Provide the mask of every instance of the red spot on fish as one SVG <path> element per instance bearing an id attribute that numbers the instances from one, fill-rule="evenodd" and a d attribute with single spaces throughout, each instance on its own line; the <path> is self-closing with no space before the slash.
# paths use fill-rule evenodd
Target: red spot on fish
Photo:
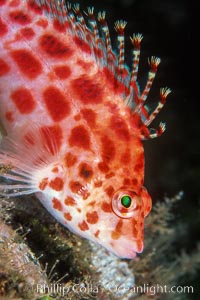
<path id="1" fill-rule="evenodd" d="M 137 248 L 138 250 L 136 251 L 141 252 L 143 249 L 143 242 L 140 238 L 138 241 L 137 239 Z"/>
<path id="2" fill-rule="evenodd" d="M 114 188 L 111 186 L 110 186 L 106 188 L 105 191 L 107 195 L 111 198 L 114 193 Z"/>
<path id="3" fill-rule="evenodd" d="M 132 182 L 133 186 L 137 186 L 138 184 L 138 180 L 139 179 L 136 178 L 132 179 Z"/>
<path id="4" fill-rule="evenodd" d="M 60 149 L 62 143 L 63 137 L 62 130 L 60 126 L 56 124 L 57 125 L 49 126 L 45 126 L 41 127 L 41 132 L 44 143 L 48 150 L 50 150 L 53 155 L 57 153 Z"/>
<path id="5" fill-rule="evenodd" d="M 0 18 L 0 36 L 1 36 L 5 35 L 8 31 L 7 25 L 3 22 L 2 21 Z"/>
<path id="6" fill-rule="evenodd" d="M 109 179 L 110 178 L 116 175 L 115 174 L 114 172 L 109 172 L 111 173 L 106 174 L 105 178 Z"/>
<path id="7" fill-rule="evenodd" d="M 57 59 L 64 58 L 69 58 L 72 54 L 73 52 L 71 48 L 67 45 L 61 41 L 55 36 L 51 34 L 44 34 L 40 39 L 40 46 L 44 52 L 53 58 L 59 58 Z"/>
<path id="8" fill-rule="evenodd" d="M 9 111 L 5 113 L 5 118 L 6 116 L 7 121 L 12 122 L 14 121 L 13 112 Z"/>
<path id="9" fill-rule="evenodd" d="M 88 124 L 91 128 L 95 128 L 96 124 L 96 120 L 97 114 L 91 109 L 83 109 L 81 110 L 81 114 L 82 114 L 84 119 L 86 120 Z"/>
<path id="10" fill-rule="evenodd" d="M 87 198 L 91 195 L 90 194 L 87 190 L 82 190 L 81 193 L 82 198 L 83 196 L 83 200 L 89 199 Z"/>
<path id="11" fill-rule="evenodd" d="M 137 237 L 138 235 L 137 223 L 133 218 L 132 223 L 132 233 L 134 237 Z"/>
<path id="12" fill-rule="evenodd" d="M 72 81 L 72 89 L 74 93 L 79 99 L 79 100 L 85 104 L 98 104 L 102 102 L 103 100 L 103 92 L 101 88 L 97 82 L 95 82 L 95 79 L 91 79 L 86 76 L 87 75 L 83 75 L 78 78 Z"/>
<path id="13" fill-rule="evenodd" d="M 3 6 L 7 1 L 8 0 L 0 0 L 0 6 Z"/>
<path id="14" fill-rule="evenodd" d="M 71 221 L 72 219 L 72 217 L 70 213 L 69 212 L 65 212 L 67 213 L 64 213 L 64 217 L 67 221 Z"/>
<path id="15" fill-rule="evenodd" d="M 42 190 L 43 190 L 47 187 L 48 183 L 48 178 L 43 178 L 41 182 L 39 184 L 39 189 Z"/>
<path id="16" fill-rule="evenodd" d="M 67 168 L 68 166 L 68 168 L 73 166 L 77 161 L 77 157 L 71 153 L 69 151 L 65 156 L 65 164 Z"/>
<path id="17" fill-rule="evenodd" d="M 81 120 L 81 116 L 82 115 L 78 114 L 74 116 L 74 120 L 79 121 Z"/>
<path id="18" fill-rule="evenodd" d="M 76 201 L 72 198 L 73 197 L 67 196 L 64 201 L 65 205 L 70 206 L 75 206 L 76 205 Z"/>
<path id="19" fill-rule="evenodd" d="M 96 179 L 94 182 L 94 186 L 98 188 L 99 187 L 101 187 L 103 183 L 101 179 Z"/>
<path id="20" fill-rule="evenodd" d="M 116 103 L 112 103 L 112 102 L 107 101 L 106 100 L 105 105 L 108 109 L 108 110 L 111 114 L 116 115 L 117 114 L 119 109 Z"/>
<path id="21" fill-rule="evenodd" d="M 120 238 L 121 234 L 119 232 L 113 231 L 111 233 L 111 238 L 114 240 L 118 240 Z"/>
<path id="22" fill-rule="evenodd" d="M 55 178 L 54 179 L 50 181 L 49 185 L 53 190 L 57 191 L 61 191 L 63 189 L 64 183 L 62 179 L 63 178 L 57 177 Z"/>
<path id="23" fill-rule="evenodd" d="M 101 146 L 102 152 L 102 157 L 104 161 L 109 163 L 110 161 L 114 159 L 115 155 L 115 146 L 113 142 L 109 137 L 105 135 L 101 138 L 102 148 Z"/>
<path id="24" fill-rule="evenodd" d="M 93 65 L 93 63 L 81 60 L 82 59 L 78 59 L 77 61 L 77 65 L 79 65 L 83 70 L 88 72 Z"/>
<path id="25" fill-rule="evenodd" d="M 28 114 L 32 113 L 36 106 L 36 104 L 34 100 L 30 91 L 26 88 L 22 88 L 24 87 L 20 88 L 19 88 L 12 92 L 11 97 L 12 101 L 14 102 L 17 108 L 21 114 Z"/>
<path id="26" fill-rule="evenodd" d="M 12 11 L 9 15 L 12 21 L 17 23 L 21 25 L 25 25 L 30 23 L 31 21 L 31 19 L 29 15 L 24 13 L 24 11 L 16 10 L 17 11 Z"/>
<path id="27" fill-rule="evenodd" d="M 98 222 L 99 216 L 98 218 L 98 213 L 95 211 L 91 212 L 86 213 L 86 218 L 88 223 L 92 224 L 96 224 Z"/>
<path id="28" fill-rule="evenodd" d="M 88 206 L 92 206 L 93 207 L 96 203 L 96 201 L 90 201 L 92 202 L 88 203 Z"/>
<path id="29" fill-rule="evenodd" d="M 54 167 L 51 171 L 51 172 L 56 173 L 58 173 L 59 170 L 58 167 Z"/>
<path id="30" fill-rule="evenodd" d="M 62 79 L 66 79 L 71 75 L 71 71 L 69 67 L 64 65 L 62 66 L 63 65 L 54 67 L 54 71 L 59 78 Z"/>
<path id="31" fill-rule="evenodd" d="M 76 181 L 70 181 L 69 186 L 72 192 L 76 193 L 80 191 L 83 186 L 80 182 Z"/>
<path id="32" fill-rule="evenodd" d="M 4 60 L 0 58 L 0 77 L 3 76 L 9 72 L 10 68 L 8 65 Z"/>
<path id="33" fill-rule="evenodd" d="M 122 118 L 118 116 L 119 117 L 115 116 L 112 116 L 111 120 L 110 121 L 110 126 L 115 132 L 118 137 L 123 140 L 129 140 L 130 138 L 130 136 L 127 124 L 126 123 Z"/>
<path id="34" fill-rule="evenodd" d="M 131 185 L 131 180 L 128 178 L 124 178 L 123 183 L 124 186 L 128 186 Z"/>
<path id="35" fill-rule="evenodd" d="M 30 40 L 34 37 L 35 33 L 32 28 L 28 27 L 24 27 L 26 28 L 22 28 L 21 31 L 20 30 L 22 36 L 27 39 Z"/>
<path id="36" fill-rule="evenodd" d="M 100 230 L 97 230 L 94 235 L 97 239 L 98 238 L 100 233 Z"/>
<path id="37" fill-rule="evenodd" d="M 20 0 L 12 0 L 9 4 L 9 6 L 14 7 L 15 7 L 19 6 L 20 2 Z"/>
<path id="38" fill-rule="evenodd" d="M 70 108 L 69 103 L 66 98 L 58 88 L 53 86 L 49 86 L 44 92 L 43 95 L 45 103 L 47 107 L 49 113 L 53 121 L 58 122 L 62 120 L 68 116 L 70 112 Z"/>
<path id="39" fill-rule="evenodd" d="M 54 29 L 55 29 L 59 32 L 64 33 L 66 32 L 66 25 L 61 23 L 58 19 L 56 19 L 53 21 L 53 25 Z"/>
<path id="40" fill-rule="evenodd" d="M 59 211 L 62 211 L 62 205 L 60 201 L 56 198 L 54 196 L 53 200 L 52 198 L 53 208 Z"/>
<path id="41" fill-rule="evenodd" d="M 103 202 L 101 206 L 101 208 L 104 212 L 108 213 L 112 212 L 112 209 L 110 204 L 106 202 Z"/>
<path id="42" fill-rule="evenodd" d="M 122 233 L 122 229 L 123 221 L 121 220 L 120 219 L 116 226 L 114 231 L 112 231 L 111 235 L 112 239 L 116 240 L 120 238 Z"/>
<path id="43" fill-rule="evenodd" d="M 45 29 L 48 25 L 48 21 L 46 19 L 40 18 L 36 23 L 37 25 Z"/>
<path id="44" fill-rule="evenodd" d="M 144 164 L 143 160 L 139 162 L 134 166 L 134 171 L 137 172 L 141 172 L 142 171 L 144 167 Z"/>
<path id="45" fill-rule="evenodd" d="M 121 233 L 122 233 L 122 231 L 123 221 L 120 219 L 117 224 L 115 228 L 115 231 Z"/>
<path id="46" fill-rule="evenodd" d="M 42 7 L 38 5 L 35 1 L 36 0 L 29 0 L 28 2 L 28 6 L 34 13 L 39 14 L 41 15 L 42 13 Z"/>
<path id="47" fill-rule="evenodd" d="M 27 50 L 23 49 L 18 49 L 20 50 L 15 50 L 10 53 L 12 57 L 22 73 L 27 77 L 30 79 L 33 79 L 37 77 L 41 74 L 42 70 L 42 67 L 39 60 L 35 58 L 32 54 L 32 53 Z"/>
<path id="48" fill-rule="evenodd" d="M 122 153 L 121 159 L 121 163 L 124 164 L 130 164 L 131 160 L 131 155 L 129 150 L 127 150 L 123 155 Z"/>
<path id="49" fill-rule="evenodd" d="M 72 39 L 74 39 L 74 41 L 78 48 L 85 52 L 89 54 L 91 53 L 91 49 L 88 43 L 87 43 L 82 39 L 77 36 L 76 36 Z"/>
<path id="50" fill-rule="evenodd" d="M 79 166 L 79 174 L 82 178 L 86 179 L 90 179 L 91 178 L 93 174 L 93 170 L 92 169 L 89 165 L 85 163 L 81 163 Z"/>
<path id="51" fill-rule="evenodd" d="M 81 231 L 85 231 L 89 229 L 88 225 L 84 220 L 83 222 L 78 224 L 79 227 Z"/>
<path id="52" fill-rule="evenodd" d="M 69 138 L 69 144 L 70 146 L 74 146 L 85 149 L 85 150 L 89 150 L 90 146 L 90 138 L 89 134 L 87 130 L 84 126 L 80 125 L 75 127 L 71 130 L 71 134 Z"/>
<path id="53" fill-rule="evenodd" d="M 107 164 L 103 162 L 99 162 L 101 163 L 98 163 L 98 167 L 101 172 L 106 173 L 109 171 L 109 168 Z"/>
<path id="54" fill-rule="evenodd" d="M 147 205 L 145 211 L 145 216 L 148 215 L 151 209 L 151 205 Z"/>

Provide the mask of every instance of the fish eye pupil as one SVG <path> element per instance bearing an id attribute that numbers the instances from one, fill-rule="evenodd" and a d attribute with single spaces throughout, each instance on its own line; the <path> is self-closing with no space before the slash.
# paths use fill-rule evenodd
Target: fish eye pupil
<path id="1" fill-rule="evenodd" d="M 130 196 L 128 195 L 123 195 L 121 198 L 121 202 L 122 206 L 126 207 L 124 208 L 129 208 L 131 205 L 132 200 Z"/>

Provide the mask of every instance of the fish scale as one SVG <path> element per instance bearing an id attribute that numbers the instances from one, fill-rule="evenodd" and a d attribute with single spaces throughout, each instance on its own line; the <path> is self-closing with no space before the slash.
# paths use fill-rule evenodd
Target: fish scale
<path id="1" fill-rule="evenodd" d="M 124 258 L 132 258 L 143 249 L 144 219 L 151 210 L 151 198 L 144 186 L 144 154 L 142 139 L 159 136 L 165 129 L 163 122 L 154 130 L 147 128 L 163 106 L 171 89 L 165 88 L 160 89 L 160 100 L 153 113 L 148 113 L 145 102 L 154 79 L 160 59 L 153 57 L 149 60 L 150 69 L 146 86 L 141 94 L 137 80 L 142 34 L 134 34 L 131 40 L 133 47 L 133 64 L 130 72 L 124 61 L 124 31 L 126 23 L 121 20 L 114 23 L 119 45 L 117 55 L 113 51 L 104 12 L 99 12 L 95 18 L 94 8 L 88 8 L 86 17 L 78 5 L 66 4 L 62 1 L 50 0 L 0 0 L 0 119 L 6 134 L 0 146 L 0 175 L 2 179 L 0 186 L 0 193 L 4 196 L 21 196 L 34 193 L 48 211 L 62 224 L 75 233 L 101 245 L 118 256 Z"/>

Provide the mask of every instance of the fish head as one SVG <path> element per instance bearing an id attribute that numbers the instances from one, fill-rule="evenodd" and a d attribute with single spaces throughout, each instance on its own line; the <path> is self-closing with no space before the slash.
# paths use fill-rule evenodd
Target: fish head
<path id="1" fill-rule="evenodd" d="M 136 191 L 134 187 L 122 186 L 116 188 L 117 178 L 113 178 L 111 182 L 105 181 L 101 186 L 93 187 L 87 191 L 91 194 L 85 201 L 85 206 L 83 212 L 83 218 L 88 225 L 89 230 L 84 231 L 84 236 L 89 239 L 98 243 L 119 257 L 124 258 L 134 258 L 136 254 L 142 252 L 143 248 L 144 230 L 144 219 L 149 213 L 151 209 L 151 198 L 145 188 L 143 187 Z"/>

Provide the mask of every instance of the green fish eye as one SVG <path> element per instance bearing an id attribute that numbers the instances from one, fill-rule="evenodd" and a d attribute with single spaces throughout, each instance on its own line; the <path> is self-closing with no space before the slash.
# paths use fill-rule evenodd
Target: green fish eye
<path id="1" fill-rule="evenodd" d="M 130 196 L 128 195 L 123 195 L 121 198 L 121 202 L 122 206 L 126 207 L 124 208 L 129 208 L 131 206 L 132 200 Z"/>

